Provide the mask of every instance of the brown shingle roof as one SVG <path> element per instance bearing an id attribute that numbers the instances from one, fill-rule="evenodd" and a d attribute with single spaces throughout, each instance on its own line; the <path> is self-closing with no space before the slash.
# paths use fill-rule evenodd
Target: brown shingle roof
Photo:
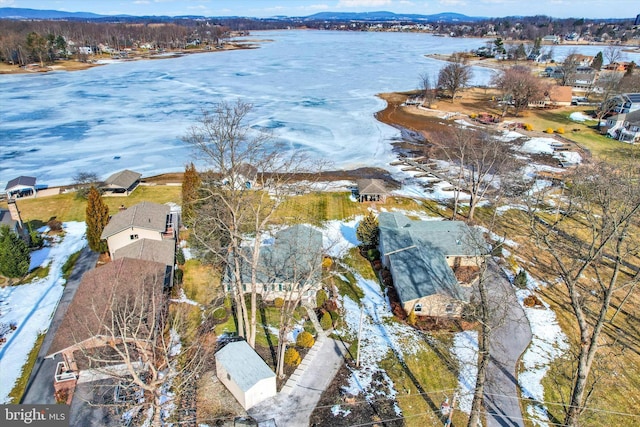
<path id="1" fill-rule="evenodd" d="M 144 201 L 114 215 L 104 229 L 101 238 L 105 239 L 131 227 L 137 227 L 162 232 L 166 231 L 167 225 L 167 217 L 170 212 L 170 207 L 165 205 Z"/>
<path id="2" fill-rule="evenodd" d="M 359 194 L 389 194 L 386 188 L 383 180 L 377 179 L 358 179 L 357 182 L 358 190 Z"/>
<path id="3" fill-rule="evenodd" d="M 139 239 L 119 249 L 114 252 L 114 259 L 127 258 L 132 258 L 158 262 L 160 262 L 168 266 L 173 266 L 175 258 L 175 242 L 173 239 L 163 240 L 162 241 L 149 239 Z"/>
<path id="4" fill-rule="evenodd" d="M 130 170 L 122 170 L 124 171 L 117 172 L 108 177 L 105 181 L 103 188 L 116 189 L 127 189 L 131 187 L 134 183 L 140 179 L 141 174 Z"/>
<path id="5" fill-rule="evenodd" d="M 166 265 L 150 261 L 123 258 L 89 271 L 85 273 L 49 348 L 48 358 L 74 345 L 92 337 L 105 334 L 103 325 L 111 320 L 110 307 L 125 299 L 146 294 L 144 300 L 148 302 L 153 300 L 160 301 L 164 298 L 163 293 Z"/>

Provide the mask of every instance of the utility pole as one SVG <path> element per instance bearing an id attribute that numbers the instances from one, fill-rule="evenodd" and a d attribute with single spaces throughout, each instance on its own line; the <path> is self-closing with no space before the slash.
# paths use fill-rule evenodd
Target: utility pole
<path id="1" fill-rule="evenodd" d="M 358 338 L 357 352 L 356 361 L 356 367 L 359 367 L 360 363 L 360 355 L 361 337 L 363 322 L 363 318 L 364 308 L 362 305 L 361 310 L 361 312 L 359 325 Z"/>

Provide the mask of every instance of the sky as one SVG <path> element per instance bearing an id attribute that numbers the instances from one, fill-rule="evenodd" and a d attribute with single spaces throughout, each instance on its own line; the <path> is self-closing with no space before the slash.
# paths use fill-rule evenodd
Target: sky
<path id="1" fill-rule="evenodd" d="M 432 14 L 446 12 L 460 13 L 469 16 L 496 17 L 520 15 L 526 16 L 545 15 L 560 18 L 633 18 L 640 13 L 640 2 L 636 0 L 505 0 L 0 0 L 0 7 L 9 7 L 54 10 L 74 12 L 90 12 L 107 15 L 124 14 L 137 16 L 148 15 L 165 15 L 172 16 L 187 15 L 268 17 L 277 15 L 294 16 L 307 16 L 321 11 L 342 12 L 354 12 L 389 11 L 400 13 Z"/>

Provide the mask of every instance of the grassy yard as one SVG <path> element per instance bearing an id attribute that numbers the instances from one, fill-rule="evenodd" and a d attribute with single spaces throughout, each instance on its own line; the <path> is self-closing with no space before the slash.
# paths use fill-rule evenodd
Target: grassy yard
<path id="1" fill-rule="evenodd" d="M 85 221 L 86 200 L 76 198 L 75 193 L 68 193 L 52 196 L 29 199 L 19 199 L 18 204 L 23 221 L 28 222 L 35 228 L 47 222 L 54 217 L 61 221 Z M 111 215 L 115 213 L 122 204 L 128 207 L 143 201 L 150 201 L 158 203 L 176 202 L 181 203 L 181 186 L 139 186 L 129 197 L 104 197 L 103 199 L 109 207 Z"/>

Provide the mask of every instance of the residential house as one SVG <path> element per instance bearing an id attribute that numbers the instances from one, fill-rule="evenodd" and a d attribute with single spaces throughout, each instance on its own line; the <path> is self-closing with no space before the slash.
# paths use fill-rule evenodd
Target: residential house
<path id="1" fill-rule="evenodd" d="M 597 78 L 597 74 L 596 70 L 588 66 L 578 66 L 576 70 L 575 74 L 570 78 L 568 83 L 571 85 L 574 90 L 588 91 L 592 89 L 595 83 Z"/>
<path id="2" fill-rule="evenodd" d="M 604 131 L 607 135 L 617 140 L 625 142 L 634 143 L 640 142 L 640 109 L 632 112 L 615 115 L 608 117 Z"/>
<path id="3" fill-rule="evenodd" d="M 399 213 L 383 212 L 378 216 L 380 233 L 379 246 L 383 266 L 389 269 L 393 279 L 394 286 L 404 310 L 408 313 L 412 311 L 418 315 L 440 317 L 459 317 L 470 298 L 470 283 L 460 284 L 453 270 L 459 271 L 476 268 L 483 262 L 487 252 L 481 236 L 469 228 L 463 221 L 414 221 Z"/>
<path id="4" fill-rule="evenodd" d="M 246 341 L 236 341 L 226 345 L 215 354 L 216 366 L 216 375 L 243 407 L 246 410 L 266 399 L 276 395 L 276 375 L 256 352 L 250 347 Z"/>
<path id="5" fill-rule="evenodd" d="M 568 86 L 561 86 L 555 85 L 550 87 L 548 91 L 545 92 L 543 99 L 535 101 L 529 102 L 529 107 L 535 107 L 542 108 L 566 106 L 570 106 L 572 102 L 572 88 Z"/>
<path id="6" fill-rule="evenodd" d="M 559 44 L 561 40 L 561 38 L 560 36 L 552 35 L 547 35 L 543 37 L 542 36 L 541 42 L 544 44 Z"/>
<path id="7" fill-rule="evenodd" d="M 624 93 L 614 97 L 615 106 L 612 110 L 614 113 L 623 114 L 629 113 L 640 109 L 640 93 Z"/>
<path id="8" fill-rule="evenodd" d="M 13 179 L 8 182 L 5 188 L 6 193 L 8 198 L 35 196 L 36 194 L 36 178 L 28 176 L 20 176 Z"/>
<path id="9" fill-rule="evenodd" d="M 115 173 L 108 177 L 100 188 L 103 190 L 105 195 L 118 196 L 127 196 L 135 190 L 140 183 L 141 174 L 130 170 L 124 170 Z"/>
<path id="10" fill-rule="evenodd" d="M 222 181 L 223 185 L 228 185 L 235 189 L 250 189 L 255 186 L 258 173 L 258 169 L 254 166 L 248 163 L 241 163 L 234 168 L 228 171 L 227 176 Z"/>
<path id="11" fill-rule="evenodd" d="M 380 179 L 361 179 L 357 181 L 358 200 L 361 202 L 380 202 L 384 203 L 389 192 L 386 188 L 384 181 Z"/>
<path id="12" fill-rule="evenodd" d="M 11 232 L 16 234 L 26 240 L 29 238 L 28 230 L 24 227 L 18 207 L 16 203 L 15 199 L 9 199 L 7 204 L 9 209 L 0 209 L 0 226 L 7 226 Z"/>
<path id="13" fill-rule="evenodd" d="M 179 218 L 176 212 L 171 212 L 170 206 L 145 201 L 120 211 L 111 217 L 107 225 L 102 232 L 101 238 L 107 241 L 111 258 L 116 259 L 116 251 L 141 239 L 146 239 L 159 241 L 170 240 L 175 245 L 178 235 Z"/>
<path id="14" fill-rule="evenodd" d="M 304 225 L 295 225 L 276 233 L 272 243 L 261 245 L 255 273 L 257 290 L 264 300 L 271 301 L 278 297 L 288 300 L 294 300 L 313 301 L 316 293 L 321 287 L 322 243 L 322 233 L 314 228 Z M 252 247 L 243 247 L 239 259 L 241 260 L 239 266 L 242 286 L 244 292 L 250 292 L 252 281 Z M 226 291 L 231 292 L 236 281 L 235 265 L 231 255 L 223 281 Z"/>
<path id="15" fill-rule="evenodd" d="M 123 336 L 113 324 L 123 313 L 127 313 L 137 328 L 144 328 L 150 324 L 148 318 L 138 323 L 135 318 L 155 314 L 157 322 L 162 322 L 166 308 L 166 295 L 164 291 L 169 281 L 164 264 L 150 261 L 122 258 L 89 271 L 85 273 L 71 302 L 55 334 L 45 358 L 60 359 L 55 375 L 54 386 L 70 380 L 72 388 L 80 375 L 86 370 L 121 364 L 125 362 L 109 349 L 116 345 L 129 345 L 132 352 L 135 346 L 148 345 L 148 340 L 134 340 L 132 336 Z M 98 364 L 88 356 L 98 354 L 103 362 Z M 162 328 L 161 324 L 154 321 L 153 326 Z M 139 330 L 147 334 L 151 332 Z"/>

